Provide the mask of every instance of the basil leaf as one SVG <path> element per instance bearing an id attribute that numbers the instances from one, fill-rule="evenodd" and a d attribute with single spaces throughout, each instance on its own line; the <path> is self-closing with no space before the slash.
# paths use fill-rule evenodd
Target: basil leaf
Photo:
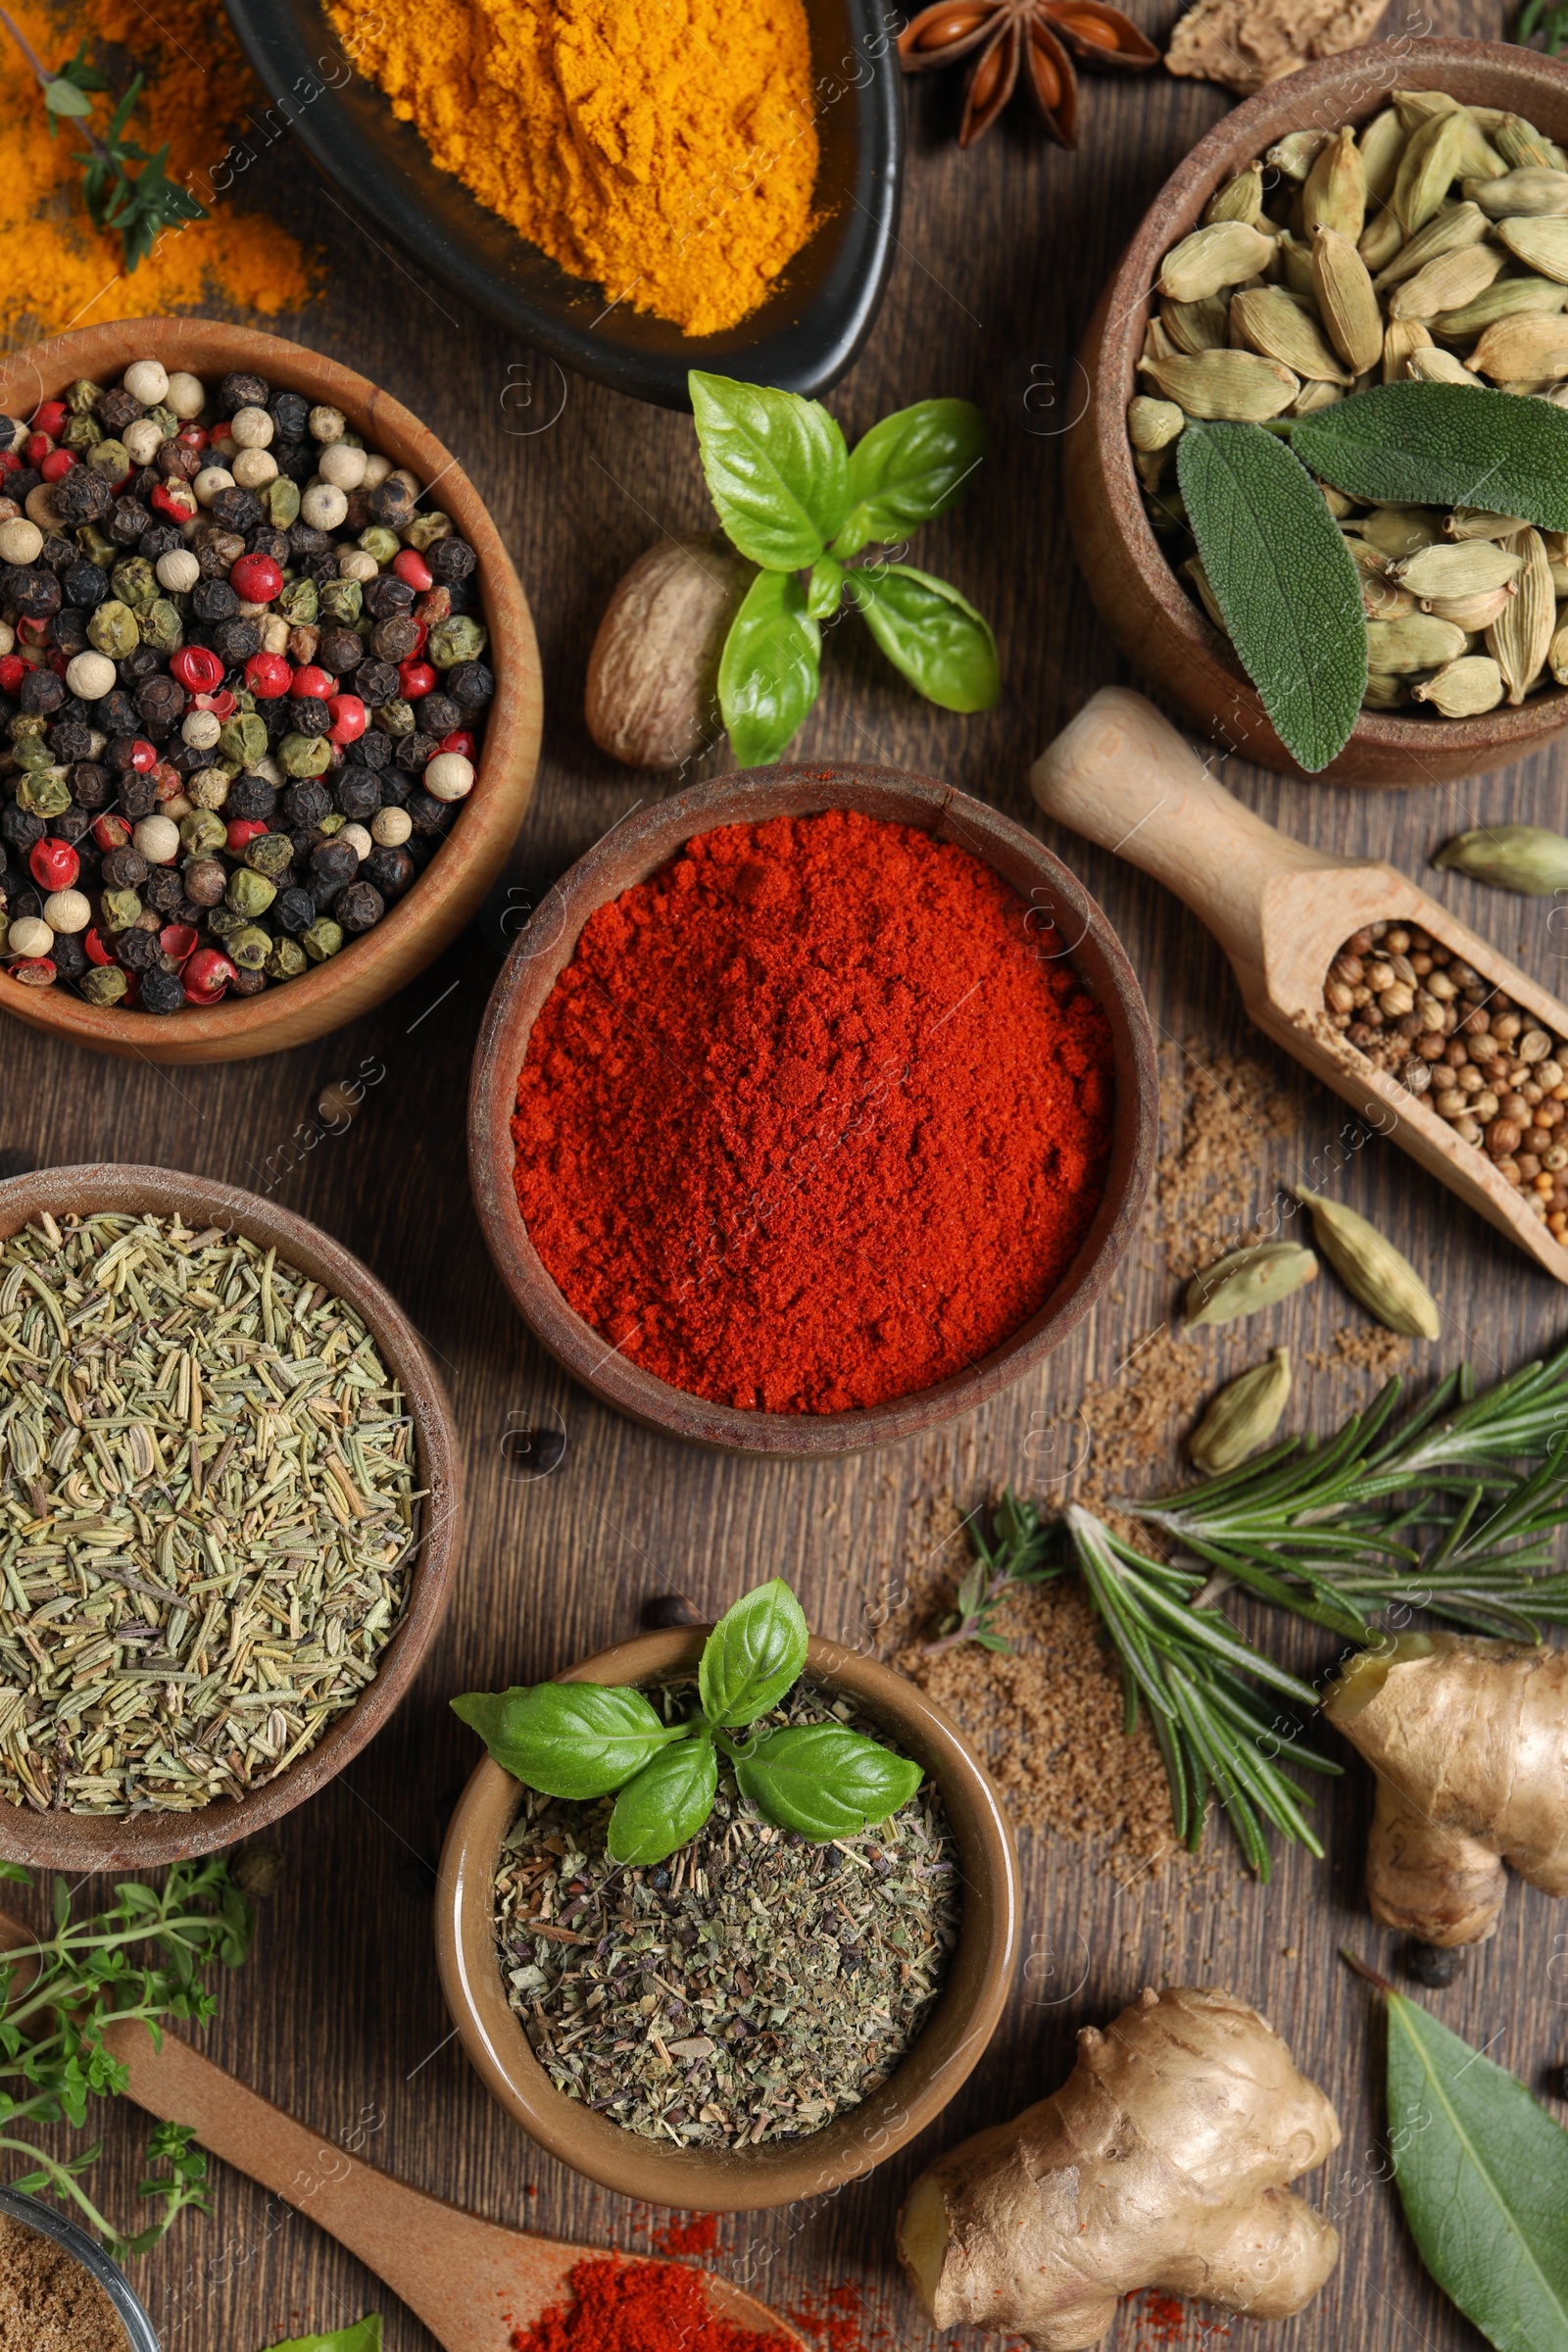
<path id="1" fill-rule="evenodd" d="M 547 1683 L 497 1693 L 468 1692 L 452 1700 L 453 1711 L 484 1740 L 494 1759 L 528 1787 L 556 1797 L 583 1799 L 604 1795 L 623 1786 L 665 1745 L 688 1735 L 688 1725 L 666 1726 L 645 1696 L 634 1688 Z"/>
<path id="2" fill-rule="evenodd" d="M 779 758 L 812 707 L 819 689 L 820 629 L 808 612 L 806 596 L 796 573 L 763 570 L 753 582 L 732 622 L 720 658 L 717 680 L 720 710 L 736 759 L 742 766 L 764 764 Z"/>
<path id="3" fill-rule="evenodd" d="M 858 441 L 849 458 L 850 514 L 832 546 L 835 556 L 852 557 L 872 542 L 899 541 L 908 529 L 947 512 L 959 499 L 965 482 L 985 454 L 988 436 L 982 413 L 970 403 L 952 398 L 923 401 L 884 417 Z"/>
<path id="4" fill-rule="evenodd" d="M 1500 2352 L 1537 2352 L 1568 2341 L 1568 2135 L 1521 2083 L 1403 1995 L 1389 1994 L 1388 2096 L 1396 2177 L 1411 2233 L 1433 2278 Z"/>
<path id="5" fill-rule="evenodd" d="M 622 1865 L 651 1865 L 662 1861 L 697 1835 L 710 1815 L 716 1788 L 717 1759 L 710 1737 L 706 1730 L 656 1757 L 618 1794 L 607 1831 L 607 1846 L 612 1859 Z"/>
<path id="6" fill-rule="evenodd" d="M 811 566 L 842 524 L 848 506 L 848 457 L 841 427 L 822 406 L 801 396 L 692 370 L 688 379 L 704 471 L 722 525 L 739 552 L 768 569 L 787 571 Z"/>
<path id="7" fill-rule="evenodd" d="M 915 1793 L 924 1777 L 920 1766 L 868 1739 L 833 1723 L 778 1730 L 761 1735 L 735 1766 L 739 1788 L 770 1821 L 819 1842 L 857 1833 L 899 1809 Z"/>
<path id="8" fill-rule="evenodd" d="M 368 2317 L 354 2326 L 334 2331 L 291 2339 L 270 2348 L 270 2352 L 381 2352 L 382 2339 L 380 2315 L 376 2314 Z"/>
<path id="9" fill-rule="evenodd" d="M 1317 773 L 1338 755 L 1356 722 L 1367 678 L 1367 633 L 1358 578 L 1348 551 L 1316 484 L 1284 443 L 1257 424 L 1194 422 L 1178 444 L 1178 479 L 1199 551 L 1240 661 L 1258 691 L 1282 743 L 1303 770 Z"/>
<path id="10" fill-rule="evenodd" d="M 850 592 L 880 649 L 900 671 L 923 696 L 942 707 L 961 713 L 992 708 L 1001 694 L 1000 664 L 994 637 L 984 617 L 952 585 L 910 566 L 888 564 L 848 573 Z"/>
<path id="11" fill-rule="evenodd" d="M 1393 504 L 1469 505 L 1522 517 L 1544 529 L 1568 529 L 1568 413 L 1545 401 L 1527 399 L 1494 388 L 1408 381 L 1370 388 L 1296 423 L 1291 446 L 1313 473 L 1353 498 Z"/>
<path id="12" fill-rule="evenodd" d="M 845 575 L 843 565 L 831 555 L 823 555 L 812 567 L 808 587 L 808 612 L 813 620 L 828 618 L 836 612 L 841 601 Z"/>
<path id="13" fill-rule="evenodd" d="M 805 1616 L 793 1592 L 782 1580 L 775 1579 L 745 1595 L 715 1625 L 705 1645 L 699 1669 L 699 1686 L 703 1711 L 711 1724 L 732 1728 L 746 1727 L 776 1705 L 801 1675 L 807 1660 L 808 1635 Z"/>

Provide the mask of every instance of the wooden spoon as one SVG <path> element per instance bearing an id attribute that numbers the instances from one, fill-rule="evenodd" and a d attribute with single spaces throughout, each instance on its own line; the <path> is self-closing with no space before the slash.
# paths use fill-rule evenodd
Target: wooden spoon
<path id="1" fill-rule="evenodd" d="M 1030 779 L 1040 808 L 1164 882 L 1209 927 L 1231 960 L 1251 1020 L 1559 1280 L 1568 1283 L 1568 1252 L 1527 1209 L 1482 1149 L 1463 1142 L 1425 1101 L 1360 1055 L 1330 1024 L 1322 996 L 1329 965 L 1350 933 L 1375 920 L 1389 919 L 1425 928 L 1561 1040 L 1568 1040 L 1568 1009 L 1391 865 L 1331 858 L 1284 836 L 1231 797 L 1200 763 L 1189 744 L 1142 696 L 1109 687 L 1097 694 L 1037 760 Z"/>
<path id="2" fill-rule="evenodd" d="M 507 2352 L 511 2333 L 572 2300 L 568 2274 L 579 2261 L 603 2256 L 605 2249 L 521 2232 L 480 2219 L 387 2175 L 315 2134 L 185 2043 L 166 2034 L 161 2051 L 139 2022 L 109 2029 L 106 2045 L 128 2070 L 129 2098 L 152 2115 L 191 2127 L 202 2145 L 320 2226 L 368 2266 L 425 2325 L 448 2352 Z M 715 2272 L 706 2273 L 709 2308 L 716 2318 L 755 2332 L 782 2352 L 808 2352 L 802 2338 L 763 2304 Z M 33 1942 L 33 1933 L 0 1912 L 0 1949 Z M 625 2264 L 656 2262 L 661 2258 L 625 2253 Z"/>

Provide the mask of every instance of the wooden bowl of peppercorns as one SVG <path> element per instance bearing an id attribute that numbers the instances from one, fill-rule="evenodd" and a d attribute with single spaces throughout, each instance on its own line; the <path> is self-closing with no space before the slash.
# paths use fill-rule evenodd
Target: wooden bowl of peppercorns
<path id="1" fill-rule="evenodd" d="M 242 1058 L 286 1049 L 341 1026 L 410 982 L 468 922 L 505 860 L 530 798 L 540 737 L 541 682 L 531 614 L 501 538 L 463 468 L 411 413 L 355 372 L 299 345 L 218 321 L 171 317 L 87 327 L 0 362 L 0 1010 L 104 1052 L 176 1064 Z"/>

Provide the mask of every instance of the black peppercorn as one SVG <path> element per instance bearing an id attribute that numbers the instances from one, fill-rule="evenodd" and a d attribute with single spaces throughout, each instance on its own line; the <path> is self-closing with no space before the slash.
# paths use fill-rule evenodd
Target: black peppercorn
<path id="1" fill-rule="evenodd" d="M 312 697 L 291 698 L 291 710 L 293 731 L 309 739 L 323 737 L 327 734 L 332 723 L 331 714 L 325 700 Z"/>
<path id="2" fill-rule="evenodd" d="M 465 578 L 474 570 L 477 561 L 475 552 L 469 544 L 455 535 L 434 542 L 424 553 L 424 560 L 435 580 L 449 585 Z"/>
<path id="3" fill-rule="evenodd" d="M 275 438 L 288 442 L 304 441 L 308 429 L 310 403 L 304 396 L 290 391 L 277 391 L 268 405 L 273 422 Z"/>
<path id="4" fill-rule="evenodd" d="M 415 598 L 415 591 L 412 585 L 395 574 L 383 573 L 365 584 L 363 595 L 363 609 L 375 620 L 411 613 Z"/>
<path id="5" fill-rule="evenodd" d="M 8 576 L 6 602 L 19 618 L 47 620 L 59 610 L 63 600 L 61 585 L 54 573 L 41 566 L 15 568 Z"/>
<path id="6" fill-rule="evenodd" d="M 133 771 L 142 738 L 134 731 L 114 736 L 106 746 L 103 757 L 112 774 L 122 780 Z"/>
<path id="7" fill-rule="evenodd" d="M 377 708 L 398 695 L 400 683 L 396 666 L 389 662 L 368 660 L 363 662 L 356 675 L 355 690 L 369 708 Z"/>
<path id="8" fill-rule="evenodd" d="M 226 530 L 244 534 L 255 528 L 262 519 L 262 511 L 259 500 L 252 492 L 232 484 L 220 490 L 213 499 L 209 510 L 214 519 Z"/>
<path id="9" fill-rule="evenodd" d="M 167 917 L 172 918 L 185 897 L 183 878 L 173 866 L 157 866 L 149 869 L 140 890 L 145 903 Z"/>
<path id="10" fill-rule="evenodd" d="M 156 965 L 159 954 L 158 934 L 154 931 L 133 926 L 115 935 L 115 957 L 128 970 L 144 973 L 149 971 Z"/>
<path id="11" fill-rule="evenodd" d="M 308 827 L 318 825 L 332 811 L 332 800 L 327 788 L 316 779 L 300 779 L 284 789 L 281 798 L 282 811 L 290 827 Z"/>
<path id="12" fill-rule="evenodd" d="M 44 820 L 31 814 L 13 802 L 0 808 L 0 836 L 14 849 L 22 853 L 24 860 L 27 852 L 44 836 L 47 828 Z"/>
<path id="13" fill-rule="evenodd" d="M 383 805 L 406 805 L 412 791 L 416 789 L 416 781 L 408 771 L 400 769 L 393 763 L 383 762 L 379 768 L 372 769 L 382 789 Z"/>
<path id="14" fill-rule="evenodd" d="M 189 777 L 210 763 L 210 754 L 182 741 L 178 741 L 168 748 L 165 755 L 166 760 L 181 777 Z"/>
<path id="15" fill-rule="evenodd" d="M 154 519 L 147 508 L 134 498 L 122 497 L 115 502 L 103 523 L 106 534 L 117 547 L 125 548 L 133 547 Z"/>
<path id="16" fill-rule="evenodd" d="M 233 779 L 223 806 L 224 819 L 237 819 L 270 821 L 277 807 L 278 795 L 276 788 L 261 775 L 242 774 Z"/>
<path id="17" fill-rule="evenodd" d="M 382 805 L 383 796 L 380 784 L 373 771 L 358 764 L 343 768 L 335 780 L 333 796 L 338 810 L 350 821 L 367 821 Z"/>
<path id="18" fill-rule="evenodd" d="M 70 782 L 74 800 L 85 809 L 96 810 L 105 808 L 113 796 L 114 786 L 108 771 L 99 763 L 83 759 L 73 767 Z"/>
<path id="19" fill-rule="evenodd" d="M 99 726 L 109 735 L 134 735 L 137 727 L 137 714 L 132 697 L 117 686 L 96 705 L 95 715 Z"/>
<path id="20" fill-rule="evenodd" d="M 437 752 L 438 746 L 434 738 L 418 731 L 397 740 L 393 756 L 396 764 L 415 775 L 422 774 L 424 768 Z"/>
<path id="21" fill-rule="evenodd" d="M 466 714 L 461 706 L 450 696 L 438 689 L 418 700 L 416 706 L 420 729 L 438 739 L 464 725 Z"/>
<path id="22" fill-rule="evenodd" d="M 120 682 L 128 691 L 132 691 L 142 681 L 156 673 L 159 668 L 160 657 L 150 645 L 141 644 L 117 663 Z"/>
<path id="23" fill-rule="evenodd" d="M 289 560 L 288 536 L 286 532 L 267 523 L 262 523 L 248 535 L 247 544 L 248 552 L 267 556 L 281 565 L 286 565 Z"/>
<path id="24" fill-rule="evenodd" d="M 85 610 L 91 610 L 107 596 L 109 586 L 107 575 L 101 567 L 85 560 L 76 559 L 60 575 L 63 595 L 68 605 Z"/>
<path id="25" fill-rule="evenodd" d="M 142 534 L 137 543 L 136 553 L 155 565 L 164 555 L 184 548 L 183 535 L 178 526 L 171 522 L 159 520 L 152 523 Z"/>
<path id="26" fill-rule="evenodd" d="M 276 742 L 292 729 L 292 700 L 286 696 L 264 699 L 257 708 L 267 729 L 270 741 Z"/>
<path id="27" fill-rule="evenodd" d="M 419 629 L 410 616 L 394 615 L 377 622 L 371 634 L 370 645 L 378 660 L 394 664 L 411 659 L 419 641 Z"/>
<path id="28" fill-rule="evenodd" d="M 220 623 L 212 630 L 211 642 L 213 649 L 231 666 L 242 662 L 261 650 L 262 640 L 260 627 L 257 622 L 243 615 Z"/>
<path id="29" fill-rule="evenodd" d="M 158 805 L 157 789 L 151 775 L 128 770 L 119 777 L 119 808 L 125 818 L 133 824 L 142 817 L 154 813 Z"/>
<path id="30" fill-rule="evenodd" d="M 104 888 L 108 890 L 139 890 L 147 878 L 147 859 L 127 841 L 123 849 L 105 851 L 103 866 Z"/>
<path id="31" fill-rule="evenodd" d="M 238 998 L 248 998 L 264 992 L 268 985 L 268 978 L 264 969 L 236 968 L 233 979 L 228 984 L 229 993 Z"/>
<path id="32" fill-rule="evenodd" d="M 176 679 L 164 670 L 145 677 L 137 687 L 134 699 L 142 721 L 151 729 L 170 729 L 181 718 L 186 703 L 185 692 Z"/>
<path id="33" fill-rule="evenodd" d="M 271 398 L 271 389 L 265 379 L 253 372 L 240 370 L 226 372 L 219 383 L 214 399 L 218 414 L 222 417 L 232 417 L 240 409 L 248 407 L 267 407 Z"/>
<path id="34" fill-rule="evenodd" d="M 208 625 L 233 618 L 238 612 L 240 600 L 226 577 L 202 578 L 190 593 L 190 612 L 196 619 Z"/>
<path id="35" fill-rule="evenodd" d="M 311 868 L 310 879 L 313 888 L 319 882 L 336 890 L 353 881 L 359 871 L 360 859 L 352 844 L 333 836 L 318 843 L 311 853 L 310 863 Z"/>
<path id="36" fill-rule="evenodd" d="M 447 673 L 448 691 L 468 713 L 491 701 L 494 691 L 494 678 L 489 668 L 483 662 L 470 662 L 458 664 Z"/>
<path id="37" fill-rule="evenodd" d="M 245 551 L 245 541 L 239 534 L 210 525 L 193 546 L 203 577 L 209 579 L 220 577 L 225 580 L 233 564 Z"/>
<path id="38" fill-rule="evenodd" d="M 62 534 L 52 533 L 45 537 L 37 561 L 60 578 L 75 558 L 77 551 L 74 540 Z"/>
<path id="39" fill-rule="evenodd" d="M 92 745 L 92 729 L 86 721 L 61 715 L 56 718 L 49 732 L 49 746 L 53 758 L 58 763 L 72 765 L 86 760 Z"/>
<path id="40" fill-rule="evenodd" d="M 61 809 L 59 815 L 49 818 L 49 829 L 59 841 L 70 841 L 74 846 L 79 841 L 92 821 L 85 808 L 78 808 L 74 801 L 70 808 Z"/>
<path id="41" fill-rule="evenodd" d="M 60 977 L 69 980 L 78 979 L 86 971 L 88 959 L 79 936 L 68 933 L 57 933 L 50 954 Z"/>
<path id="42" fill-rule="evenodd" d="M 303 887 L 290 887 L 280 892 L 273 904 L 270 912 L 278 927 L 286 933 L 297 936 L 307 930 L 317 917 L 318 909 L 311 892 Z"/>
<path id="43" fill-rule="evenodd" d="M 444 830 L 453 812 L 453 805 L 443 803 L 421 790 L 411 791 L 405 806 L 416 834 L 434 835 Z"/>
<path id="44" fill-rule="evenodd" d="M 11 894 L 8 903 L 9 916 L 13 920 L 28 916 L 35 918 L 41 915 L 43 900 L 41 893 L 28 886 Z"/>
<path id="45" fill-rule="evenodd" d="M 386 901 L 394 900 L 403 894 L 415 878 L 416 868 L 413 859 L 403 848 L 376 847 L 363 862 L 360 875 L 376 889 Z"/>
<path id="46" fill-rule="evenodd" d="M 281 475 L 291 480 L 303 489 L 315 476 L 318 452 L 311 443 L 296 440 L 273 441 L 270 452 Z"/>
<path id="47" fill-rule="evenodd" d="M 328 627 L 321 632 L 317 651 L 317 664 L 335 677 L 345 676 L 363 663 L 365 650 L 363 641 L 354 629 L 346 627 Z"/>
<path id="48" fill-rule="evenodd" d="M 66 699 L 66 689 L 63 681 L 53 669 L 45 667 L 27 671 L 21 684 L 18 697 L 22 712 L 32 716 L 49 716 L 58 710 Z"/>
<path id="49" fill-rule="evenodd" d="M 88 642 L 85 613 L 68 605 L 55 614 L 47 625 L 48 641 L 53 650 L 62 654 L 68 662 L 77 653 L 86 649 Z"/>
<path id="50" fill-rule="evenodd" d="M 448 584 L 446 589 L 450 612 L 454 614 L 467 614 L 476 612 L 481 609 L 476 577 L 466 579 Z"/>
<path id="51" fill-rule="evenodd" d="M 186 1002 L 184 987 L 178 973 L 170 973 L 158 967 L 145 972 L 140 984 L 139 1003 L 144 1009 L 157 1014 L 169 1014 L 182 1010 Z"/>
<path id="52" fill-rule="evenodd" d="M 334 545 L 330 535 L 301 521 L 297 521 L 290 526 L 287 534 L 291 553 L 297 559 L 325 554 L 335 554 Z"/>
<path id="53" fill-rule="evenodd" d="M 104 391 L 94 405 L 94 415 L 108 436 L 118 438 L 127 426 L 145 414 L 143 404 L 122 384 Z"/>
<path id="54" fill-rule="evenodd" d="M 385 910 L 385 903 L 379 893 L 368 880 L 356 879 L 341 891 L 334 905 L 334 917 L 346 932 L 359 933 L 368 930 L 378 921 Z"/>
<path id="55" fill-rule="evenodd" d="M 181 480 L 191 483 L 203 468 L 204 463 L 202 453 L 183 444 L 176 439 L 164 441 L 155 455 L 154 464 L 156 469 L 165 480 Z"/>
<path id="56" fill-rule="evenodd" d="M 392 473 L 370 493 L 370 510 L 375 520 L 395 530 L 401 529 L 413 520 L 416 511 L 416 495 L 405 482 Z"/>
<path id="57" fill-rule="evenodd" d="M 187 862 L 180 876 L 186 898 L 198 906 L 204 908 L 216 906 L 223 898 L 227 883 L 227 869 L 218 858 L 198 856 Z"/>
<path id="58" fill-rule="evenodd" d="M 1469 1954 L 1465 1947 L 1439 1947 L 1412 1937 L 1403 1946 L 1400 1957 L 1403 1973 L 1423 1985 L 1434 1988 L 1443 1988 L 1454 1983 L 1467 1966 Z"/>
<path id="59" fill-rule="evenodd" d="M 113 489 L 103 475 L 93 468 L 77 466 L 65 474 L 54 486 L 57 508 L 63 521 L 73 528 L 101 520 L 114 503 Z"/>

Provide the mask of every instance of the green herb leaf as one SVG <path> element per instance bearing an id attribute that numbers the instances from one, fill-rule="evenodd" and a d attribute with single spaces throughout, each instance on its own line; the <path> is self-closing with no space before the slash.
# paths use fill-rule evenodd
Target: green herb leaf
<path id="1" fill-rule="evenodd" d="M 1538 2352 L 1568 2341 L 1568 2135 L 1519 2082 L 1405 1997 L 1392 1990 L 1387 1997 L 1389 2020 L 1388 2096 L 1396 2175 L 1407 2220 L 1424 2263 L 1444 2290 L 1500 2352 Z"/>
<path id="2" fill-rule="evenodd" d="M 836 612 L 841 600 L 845 575 L 843 565 L 831 555 L 823 555 L 812 567 L 808 588 L 808 612 L 812 619 L 819 620 L 829 617 Z"/>
<path id="3" fill-rule="evenodd" d="M 735 1764 L 739 1788 L 770 1821 L 819 1842 L 855 1834 L 896 1811 L 915 1793 L 924 1777 L 921 1767 L 864 1737 L 837 1725 L 823 1724 L 778 1730 L 760 1736 Z"/>
<path id="4" fill-rule="evenodd" d="M 791 571 L 812 565 L 843 523 L 848 506 L 848 456 L 841 427 L 821 405 L 797 395 L 692 370 L 688 379 L 704 470 L 723 527 L 739 551 L 768 570 Z"/>
<path id="5" fill-rule="evenodd" d="M 728 1728 L 747 1727 L 775 1706 L 800 1677 L 807 1660 L 808 1635 L 806 1620 L 794 1592 L 782 1580 L 774 1579 L 745 1595 L 720 1619 L 706 1642 L 699 1669 L 700 1696 L 710 1723 Z"/>
<path id="6" fill-rule="evenodd" d="M 832 547 L 836 557 L 849 558 L 872 543 L 898 541 L 909 529 L 944 513 L 956 503 L 967 479 L 985 455 L 988 435 L 982 413 L 968 401 L 933 398 L 885 416 L 862 437 L 849 457 L 850 513 Z"/>
<path id="7" fill-rule="evenodd" d="M 994 635 L 982 615 L 950 584 L 912 567 L 892 564 L 848 573 L 850 591 L 877 644 L 899 671 L 927 699 L 953 711 L 969 712 L 993 707 L 1001 693 L 1000 665 Z"/>
<path id="8" fill-rule="evenodd" d="M 381 2320 L 378 2314 L 369 2316 L 353 2326 L 339 2330 L 290 2339 L 270 2348 L 270 2352 L 381 2352 L 382 2340 Z"/>
<path id="9" fill-rule="evenodd" d="M 796 573 L 763 570 L 753 582 L 732 621 L 720 659 L 717 681 L 720 710 L 736 760 L 743 766 L 765 764 L 779 758 L 812 707 L 819 688 L 820 631 L 808 612 L 805 592 Z"/>
<path id="10" fill-rule="evenodd" d="M 614 1862 L 631 1866 L 661 1863 L 695 1837 L 709 1817 L 716 1788 L 717 1759 L 710 1735 L 704 1728 L 696 1737 L 661 1753 L 620 1791 L 608 1826 L 606 1846 Z"/>
<path id="11" fill-rule="evenodd" d="M 662 1747 L 689 1735 L 689 1725 L 666 1726 L 644 1695 L 634 1689 L 584 1684 L 547 1684 L 496 1693 L 468 1692 L 452 1700 L 453 1711 L 484 1740 L 494 1759 L 532 1789 L 560 1798 L 590 1799 L 614 1791 L 642 1770 Z"/>
<path id="12" fill-rule="evenodd" d="M 1256 424 L 1193 422 L 1178 443 L 1178 481 L 1208 579 L 1243 665 L 1256 687 L 1282 743 L 1304 770 L 1317 773 L 1335 759 L 1355 725 L 1367 677 L 1366 626 L 1356 567 L 1316 485 L 1285 444 Z"/>
<path id="13" fill-rule="evenodd" d="M 61 76 L 43 84 L 43 98 L 50 115 L 75 117 L 88 116 L 91 112 L 91 98 L 74 81 Z"/>
<path id="14" fill-rule="evenodd" d="M 1391 504 L 1471 505 L 1526 518 L 1544 529 L 1568 529 L 1568 413 L 1545 401 L 1530 400 L 1494 388 L 1406 381 L 1371 388 L 1298 421 L 1291 438 L 1296 454 L 1317 475 L 1351 497 Z"/>

